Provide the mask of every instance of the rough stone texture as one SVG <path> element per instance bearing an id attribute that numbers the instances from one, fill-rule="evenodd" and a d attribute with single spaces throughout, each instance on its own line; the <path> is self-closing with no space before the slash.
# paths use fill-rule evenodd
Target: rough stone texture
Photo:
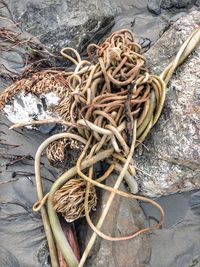
<path id="1" fill-rule="evenodd" d="M 147 7 L 150 12 L 156 15 L 162 14 L 163 15 L 171 13 L 172 17 L 176 12 L 177 14 L 177 10 L 181 10 L 178 12 L 184 12 L 188 13 L 187 11 L 192 8 L 199 7 L 199 0 L 159 0 L 148 0 Z"/>
<path id="2" fill-rule="evenodd" d="M 4 9 L 0 8 L 0 15 L 5 15 L 11 17 L 14 21 L 18 23 L 19 27 L 24 33 L 28 33 L 29 39 L 34 35 L 34 40 L 45 45 L 56 54 L 59 54 L 60 49 L 66 46 L 71 46 L 77 48 L 82 52 L 89 42 L 97 42 L 105 36 L 107 32 L 123 28 L 129 28 L 134 31 L 138 40 L 145 51 L 159 38 L 168 26 L 174 14 L 179 13 L 178 9 L 174 12 L 166 10 L 161 16 L 156 17 L 147 11 L 147 7 L 155 14 L 159 14 L 161 0 L 138 1 L 128 0 L 117 0 L 113 1 L 109 0 L 97 1 L 93 0 L 85 1 L 80 1 L 74 0 L 71 2 L 68 0 L 51 1 L 47 0 L 37 0 L 33 1 L 27 0 L 8 0 L 7 2 L 10 13 Z M 9 69 L 20 73 L 24 66 L 20 55 L 15 51 L 3 54 L 6 54 L 0 58 L 0 63 L 5 65 Z M 65 66 L 66 61 L 56 62 L 56 67 L 61 64 Z M 8 64 L 10 57 L 16 61 Z M 47 63 L 55 65 L 52 58 Z M 6 20 L 1 20 L 0 25 L 5 24 Z"/>
<path id="3" fill-rule="evenodd" d="M 134 31 L 139 38 L 142 45 L 147 46 L 143 39 L 148 38 L 150 42 L 154 42 L 159 38 L 159 34 L 164 30 L 168 23 L 166 18 L 155 19 L 151 14 L 147 12 L 147 1 L 119 0 L 112 1 L 108 0 L 97 1 L 93 0 L 86 1 L 72 0 L 47 1 L 37 0 L 33 1 L 21 0 L 9 0 L 8 5 L 15 21 L 20 23 L 20 28 L 34 36 L 37 36 L 41 43 L 47 46 L 58 53 L 62 47 L 71 46 L 80 50 L 83 51 L 88 42 L 97 41 L 104 37 L 107 32 L 111 29 L 115 21 L 116 25 L 112 30 L 131 27 L 133 20 L 135 20 L 135 24 Z M 151 29 L 149 32 L 149 26 Z"/>
<path id="4" fill-rule="evenodd" d="M 165 29 L 169 25 L 170 17 L 179 12 L 178 10 L 172 14 L 168 11 L 156 18 L 152 14 L 147 12 L 147 7 L 153 14 L 160 14 L 161 0 L 138 1 L 128 0 L 114 0 L 116 1 L 106 0 L 99 1 L 91 0 L 88 1 L 84 0 L 80 1 L 76 0 L 71 1 L 67 0 L 52 1 L 46 0 L 47 1 L 39 0 L 32 1 L 22 0 L 9 0 L 8 5 L 15 21 L 20 23 L 21 29 L 33 35 L 38 37 L 42 44 L 46 45 L 53 50 L 57 52 L 63 47 L 67 46 L 71 46 L 83 51 L 88 42 L 97 41 L 104 37 L 107 32 L 112 28 L 112 30 L 124 28 L 132 28 L 142 45 L 147 46 L 144 42 L 148 38 L 152 45 L 157 40 Z M 187 7 L 188 5 L 181 3 L 185 1 L 174 1 L 176 2 L 180 2 L 179 6 L 183 7 Z M 179 7 L 173 2 L 173 6 Z M 116 24 L 113 29 L 112 27 L 114 23 Z"/>
<path id="5" fill-rule="evenodd" d="M 90 256 L 85 265 L 87 267 L 142 267 L 146 267 L 149 261 L 151 252 L 150 245 L 150 241 L 148 235 L 142 235 L 138 237 L 127 241 L 113 242 L 107 241 L 102 239 L 98 237 L 92 250 Z M 144 218 L 143 213 L 138 204 L 137 201 L 128 200 L 128 199 L 116 196 L 113 202 L 104 224 L 102 228 L 102 232 L 107 234 L 111 236 L 121 236 L 128 235 L 144 227 Z M 88 226 L 83 224 L 79 230 L 79 239 L 82 246 L 82 251 L 87 243 L 91 235 L 91 231 Z M 97 211 L 93 215 L 93 221 L 97 223 L 99 217 L 105 205 L 107 199 L 110 193 L 104 192 L 103 196 L 101 200 Z M 117 177 L 112 175 L 106 183 L 113 186 Z M 124 185 L 122 184 L 120 189 L 124 191 L 126 190 Z"/>
<path id="6" fill-rule="evenodd" d="M 151 196 L 156 196 L 200 188 L 200 167 L 199 163 L 200 151 L 199 145 L 200 137 L 200 119 L 199 106 L 200 102 L 199 93 L 200 82 L 199 75 L 200 53 L 199 46 L 178 69 L 172 78 L 167 88 L 167 94 L 164 109 L 158 122 L 151 132 L 144 144 L 148 147 L 140 146 L 136 154 L 136 160 L 138 168 L 145 172 L 138 171 L 138 178 L 140 185 L 141 193 Z M 200 12 L 195 11 L 177 21 L 146 54 L 151 72 L 159 74 L 175 56 L 180 46 L 190 33 L 199 25 L 200 19 Z"/>
<path id="7" fill-rule="evenodd" d="M 161 4 L 162 0 L 149 0 L 147 6 L 148 10 L 154 14 L 159 15 L 161 12 Z"/>
<path id="8" fill-rule="evenodd" d="M 84 0 L 80 1 L 76 0 L 71 1 L 67 0 L 51 0 L 36 0 L 32 1 L 28 0 L 8 0 L 7 3 L 10 11 L 14 20 L 19 23 L 21 29 L 35 36 L 40 40 L 42 44 L 46 45 L 53 50 L 58 52 L 62 47 L 69 46 L 81 49 L 85 47 L 84 45 L 94 40 L 99 41 L 112 27 L 114 23 L 114 17 L 118 28 L 126 26 L 130 27 L 135 18 L 137 27 L 133 29 L 140 38 L 149 38 L 152 42 L 156 41 L 169 22 L 169 18 L 180 10 L 176 10 L 173 14 L 165 13 L 158 19 L 147 13 L 147 7 L 153 14 L 160 14 L 161 7 L 168 8 L 177 7 L 175 8 L 190 7 L 197 1 L 193 0 L 176 1 L 178 0 L 146 0 L 142 1 L 124 0 L 114 0 L 116 1 L 106 0 L 99 1 L 91 0 L 88 1 Z"/>
<path id="9" fill-rule="evenodd" d="M 193 4 L 197 1 L 195 0 L 162 0 L 161 7 L 164 9 L 169 9 L 174 7 L 177 8 L 183 8 Z"/>
<path id="10" fill-rule="evenodd" d="M 66 0 L 52 1 L 47 1 L 37 0 L 33 1 L 21 0 L 9 0 L 8 5 L 12 13 L 15 20 L 20 23 L 22 29 L 38 37 L 42 43 L 54 49 L 58 50 L 62 47 L 68 46 L 79 47 L 86 41 L 95 35 L 95 32 L 103 28 L 113 20 L 113 16 L 119 11 L 116 4 L 106 0 L 100 1 L 102 2 L 92 0 L 86 1 L 73 0 L 73 1 Z"/>

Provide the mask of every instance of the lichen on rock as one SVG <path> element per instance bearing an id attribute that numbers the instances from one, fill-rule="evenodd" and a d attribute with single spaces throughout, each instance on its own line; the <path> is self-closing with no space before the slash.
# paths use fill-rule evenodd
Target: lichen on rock
<path id="1" fill-rule="evenodd" d="M 200 65 L 200 49 L 198 46 L 196 49 L 182 65 L 178 69 L 171 79 L 167 89 L 167 94 L 164 108 L 160 118 L 157 124 L 152 130 L 149 136 L 145 142 L 146 146 L 140 146 L 136 153 L 136 161 L 139 169 L 138 174 L 138 180 L 140 184 L 141 193 L 150 196 L 158 196 L 200 188 L 200 151 L 199 147 L 200 135 L 199 127 L 200 123 L 199 102 L 199 96 L 198 89 L 200 85 L 198 65 Z M 176 54 L 182 42 L 199 24 L 200 12 L 195 11 L 178 20 L 157 42 L 146 54 L 150 69 L 158 74 L 163 70 Z"/>

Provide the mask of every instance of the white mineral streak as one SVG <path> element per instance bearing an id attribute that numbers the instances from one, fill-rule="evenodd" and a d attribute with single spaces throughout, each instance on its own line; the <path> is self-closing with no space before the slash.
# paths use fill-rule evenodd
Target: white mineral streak
<path id="1" fill-rule="evenodd" d="M 45 97 L 46 103 L 48 107 L 53 106 L 59 105 L 58 104 L 60 100 L 60 99 L 55 93 L 51 92 L 50 92 L 42 95 L 40 96 Z"/>
<path id="2" fill-rule="evenodd" d="M 55 118 L 59 118 L 58 114 L 52 111 L 52 108 L 59 104 L 60 99 L 55 93 L 51 92 L 37 96 L 31 93 L 25 94 L 23 91 L 15 96 L 13 101 L 11 102 L 13 103 L 6 104 L 3 110 L 5 113 L 7 117 L 12 123 L 27 122 L 35 119 L 36 120 L 50 119 Z"/>

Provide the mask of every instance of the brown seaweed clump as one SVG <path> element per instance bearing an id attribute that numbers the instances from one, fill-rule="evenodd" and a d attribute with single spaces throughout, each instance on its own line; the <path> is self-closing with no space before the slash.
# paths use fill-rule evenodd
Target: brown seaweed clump
<path id="1" fill-rule="evenodd" d="M 85 195 L 87 183 L 84 179 L 79 177 L 76 177 L 71 179 L 63 185 L 60 189 L 55 192 L 53 201 L 54 203 L 54 208 L 57 212 L 62 214 L 62 215 L 68 223 L 69 222 L 73 221 L 85 215 L 84 209 L 84 205 Z M 95 210 L 95 209 L 97 202 L 96 189 L 95 191 L 94 185 L 90 187 L 88 202 L 89 210 Z"/>
<path id="2" fill-rule="evenodd" d="M 39 96 L 46 93 L 53 92 L 61 99 L 56 107 L 52 107 L 53 111 L 57 113 L 59 117 L 67 122 L 69 122 L 76 117 L 76 111 L 75 109 L 72 116 L 70 113 L 71 106 L 74 101 L 73 96 L 70 92 L 67 80 L 67 76 L 64 72 L 60 71 L 52 71 L 43 71 L 34 73 L 29 76 L 31 77 L 20 79 L 22 80 L 17 81 L 7 88 L 0 96 L 0 110 L 2 110 L 6 104 L 11 103 L 16 95 L 22 92 L 26 95 L 26 94 L 30 93 Z M 65 139 L 61 139 L 50 144 L 47 149 L 47 156 L 50 162 L 55 165 L 61 162 L 64 162 L 65 156 L 65 151 L 66 147 L 75 148 L 79 148 L 78 144 L 73 140 Z M 73 116 L 73 118 L 70 117 Z"/>
<path id="3" fill-rule="evenodd" d="M 64 138 L 57 140 L 49 144 L 46 150 L 47 157 L 51 164 L 57 166 L 62 166 L 66 164 L 69 167 L 73 166 L 75 163 L 77 158 L 80 154 L 83 149 L 83 145 L 79 142 L 76 140 L 71 139 L 67 138 Z M 67 156 L 66 158 L 66 153 L 69 151 L 77 156 L 69 159 Z"/>
<path id="4" fill-rule="evenodd" d="M 22 92 L 26 95 L 26 94 L 30 93 L 34 94 L 38 96 L 45 93 L 54 92 L 60 99 L 59 105 L 55 107 L 55 110 L 61 118 L 67 121 L 71 121 L 70 114 L 70 108 L 73 102 L 74 102 L 73 97 L 70 93 L 70 91 L 66 77 L 65 73 L 61 71 L 43 71 L 39 72 L 33 73 L 30 77 L 21 79 L 22 80 L 17 81 L 9 86 L 0 96 L 0 110 L 2 110 L 6 104 L 11 103 L 16 95 Z"/>

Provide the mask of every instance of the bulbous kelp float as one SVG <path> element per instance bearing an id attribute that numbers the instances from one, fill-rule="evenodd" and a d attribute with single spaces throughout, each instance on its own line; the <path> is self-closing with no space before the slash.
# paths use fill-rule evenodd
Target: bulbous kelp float
<path id="1" fill-rule="evenodd" d="M 136 42 L 131 31 L 124 29 L 113 33 L 100 44 L 90 44 L 87 49 L 88 58 L 83 60 L 75 49 L 67 47 L 62 49 L 61 54 L 75 66 L 73 71 L 46 70 L 32 74 L 29 78 L 25 78 L 16 82 L 5 90 L 0 99 L 0 106 L 3 111 L 7 103 L 12 102 L 15 94 L 21 93 L 25 94 L 33 93 L 39 96 L 46 93 L 53 92 L 59 97 L 59 102 L 52 108 L 57 117 L 49 120 L 20 122 L 12 128 L 49 123 L 59 123 L 63 125 L 63 132 L 52 136 L 43 142 L 36 153 L 35 162 L 35 169 L 38 197 L 39 201 L 32 207 L 36 211 L 41 210 L 42 217 L 48 242 L 52 266 L 59 266 L 56 246 L 60 249 L 69 267 L 83 266 L 94 243 L 97 235 L 107 240 L 112 241 L 128 240 L 144 233 L 160 227 L 163 223 L 164 211 L 155 201 L 140 195 L 136 195 L 138 191 L 138 186 L 134 177 L 136 173 L 133 158 L 135 148 L 142 143 L 159 118 L 163 108 L 167 84 L 176 69 L 200 42 L 200 28 L 197 28 L 184 42 L 175 58 L 159 76 L 151 74 L 145 66 L 145 59 L 141 52 L 141 48 Z M 160 217 L 159 222 L 152 226 L 138 231 L 128 236 L 120 237 L 113 237 L 105 235 L 100 230 L 116 194 L 131 199 L 141 200 L 150 203 L 159 209 Z M 62 161 L 65 155 L 64 151 L 68 146 L 79 150 L 80 154 L 75 166 L 65 172 L 54 182 L 49 193 L 44 196 L 43 191 L 40 172 L 40 158 L 43 150 L 47 148 L 47 156 L 51 162 Z M 79 263 L 62 230 L 57 213 L 61 213 L 68 222 L 85 215 L 88 223 L 94 232 Z M 91 209 L 95 209 L 97 201 L 95 186 L 111 192 L 110 196 L 96 226 L 92 223 L 89 213 Z M 94 165 L 101 161 L 107 162 L 108 168 L 101 177 L 94 177 Z M 114 170 L 119 173 L 118 177 L 114 186 L 110 187 L 102 183 Z M 131 192 L 131 193 L 120 191 L 119 187 L 124 178 Z M 47 201 L 47 209 L 44 205 Z"/>

